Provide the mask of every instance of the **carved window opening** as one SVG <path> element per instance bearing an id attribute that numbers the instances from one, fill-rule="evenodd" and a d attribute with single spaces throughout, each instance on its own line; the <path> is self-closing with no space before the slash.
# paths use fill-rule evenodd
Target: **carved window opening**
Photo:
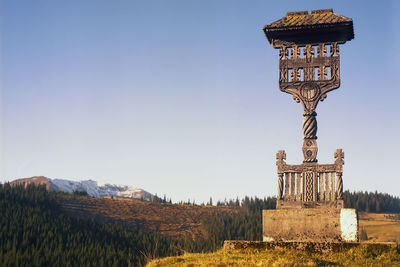
<path id="1" fill-rule="evenodd" d="M 292 82 L 294 79 L 294 70 L 292 69 L 288 69 L 288 82 Z"/>
<path id="2" fill-rule="evenodd" d="M 331 45 L 329 44 L 327 45 L 326 46 L 326 55 L 328 56 L 332 56 L 331 53 Z"/>
<path id="3" fill-rule="evenodd" d="M 314 80 L 316 81 L 320 79 L 320 74 L 319 76 L 320 72 L 320 68 L 318 67 L 314 67 Z"/>
<path id="4" fill-rule="evenodd" d="M 305 56 L 305 47 L 299 47 L 299 52 L 300 50 L 299 57 L 300 58 L 304 58 Z"/>
<path id="5" fill-rule="evenodd" d="M 330 66 L 326 66 L 325 68 L 326 72 L 325 77 L 326 80 L 330 80 L 332 77 L 331 72 L 331 68 Z"/>
<path id="6" fill-rule="evenodd" d="M 299 77 L 299 81 L 304 81 L 304 69 L 303 68 L 299 68 L 298 70 L 299 74 L 298 79 Z"/>

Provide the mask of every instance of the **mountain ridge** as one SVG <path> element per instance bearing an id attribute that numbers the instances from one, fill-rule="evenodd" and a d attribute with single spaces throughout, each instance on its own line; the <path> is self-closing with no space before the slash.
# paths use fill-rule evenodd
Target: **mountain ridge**
<path id="1" fill-rule="evenodd" d="M 74 181 L 66 179 L 54 179 L 43 176 L 32 176 L 34 177 L 16 179 L 9 184 L 13 186 L 20 184 L 26 184 L 45 185 L 47 190 L 52 191 L 59 191 L 67 193 L 72 193 L 75 191 L 86 192 L 89 196 L 94 197 L 121 197 L 137 199 L 149 200 L 153 199 L 154 195 L 142 189 L 130 186 L 125 185 L 121 185 L 106 183 L 102 183 L 92 180 L 86 180 Z"/>

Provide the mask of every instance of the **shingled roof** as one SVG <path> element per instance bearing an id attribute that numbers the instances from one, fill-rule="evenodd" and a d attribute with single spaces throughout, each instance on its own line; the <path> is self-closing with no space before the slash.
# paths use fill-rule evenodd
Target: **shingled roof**
<path id="1" fill-rule="evenodd" d="M 310 14 L 306 11 L 287 12 L 286 16 L 274 22 L 263 27 L 265 33 L 267 38 L 270 43 L 275 39 L 297 42 L 312 41 L 341 41 L 345 42 L 354 38 L 353 23 L 352 19 L 346 17 L 335 13 L 334 14 L 332 9 L 323 9 L 321 10 L 312 10 Z"/>

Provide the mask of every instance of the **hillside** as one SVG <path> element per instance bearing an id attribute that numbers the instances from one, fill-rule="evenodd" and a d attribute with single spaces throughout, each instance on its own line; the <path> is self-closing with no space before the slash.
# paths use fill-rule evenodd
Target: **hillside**
<path id="1" fill-rule="evenodd" d="M 200 266 L 214 267 L 221 266 L 313 266 L 400 266 L 400 255 L 399 251 L 393 248 L 385 251 L 368 248 L 365 245 L 360 247 L 350 249 L 344 252 L 320 253 L 312 253 L 301 251 L 286 249 L 278 249 L 270 250 L 256 249 L 234 250 L 225 251 L 223 249 L 213 253 L 188 253 L 183 255 L 154 260 L 147 264 L 147 267 Z"/>
<path id="2" fill-rule="evenodd" d="M 231 217 L 231 215 L 238 214 L 239 209 L 227 206 L 204 206 L 154 203 L 126 198 L 95 198 L 83 196 L 65 195 L 58 195 L 57 201 L 67 214 L 80 218 L 92 218 L 101 222 L 115 222 L 150 231 L 155 231 L 175 237 L 189 237 L 193 238 L 202 237 L 207 238 L 209 234 L 202 223 L 216 214 L 218 218 Z M 400 219 L 392 214 L 359 212 L 359 221 L 360 229 L 364 229 L 367 233 L 368 237 L 368 242 L 400 242 Z"/>
<path id="3" fill-rule="evenodd" d="M 105 222 L 116 222 L 132 226 L 135 228 L 150 231 L 155 231 L 175 237 L 189 237 L 193 238 L 202 237 L 207 238 L 208 234 L 201 225 L 201 221 L 212 214 L 217 213 L 221 216 L 237 213 L 237 209 L 229 207 L 202 206 L 154 203 L 126 198 L 95 198 L 83 196 L 64 195 L 60 194 L 57 201 L 65 212 L 72 216 L 80 218 L 92 218 L 98 221 Z"/>
<path id="4" fill-rule="evenodd" d="M 58 195 L 50 192 L 43 187 L 27 186 L 13 186 L 0 184 L 0 234 L 0 266 L 141 266 L 145 264 L 148 258 L 179 255 L 181 248 L 187 248 L 191 243 L 154 232 L 143 231 L 113 223 L 99 223 L 93 220 L 81 219 L 65 215 L 57 203 Z"/>
<path id="5" fill-rule="evenodd" d="M 368 240 L 365 242 L 395 242 L 400 243 L 400 214 L 385 214 L 373 213 L 359 212 L 359 228 L 365 230 L 368 236 Z"/>

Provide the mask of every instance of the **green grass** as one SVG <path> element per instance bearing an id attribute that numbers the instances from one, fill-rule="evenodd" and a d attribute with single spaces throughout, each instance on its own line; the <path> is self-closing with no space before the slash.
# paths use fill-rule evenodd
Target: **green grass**
<path id="1" fill-rule="evenodd" d="M 181 256 L 152 260 L 147 266 L 149 267 L 174 266 L 251 266 L 400 266 L 400 252 L 396 249 L 392 249 L 382 250 L 370 248 L 364 245 L 359 247 L 350 249 L 344 252 L 330 253 L 309 253 L 304 251 L 300 251 L 287 249 L 276 249 L 272 250 L 258 249 L 232 250 L 228 251 L 222 250 L 212 253 L 207 253 L 185 254 Z"/>

